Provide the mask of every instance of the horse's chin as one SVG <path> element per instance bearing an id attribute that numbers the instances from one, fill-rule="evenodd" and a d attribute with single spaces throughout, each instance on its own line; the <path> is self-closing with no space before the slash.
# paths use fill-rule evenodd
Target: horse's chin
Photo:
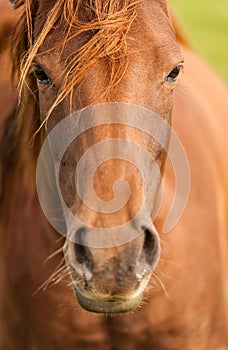
<path id="1" fill-rule="evenodd" d="M 81 307 L 87 311 L 93 312 L 94 313 L 111 314 L 115 314 L 131 312 L 136 310 L 140 305 L 142 301 L 143 295 L 143 293 L 135 297 L 131 298 L 119 298 L 115 297 L 111 298 L 102 298 L 91 297 L 89 298 L 80 292 L 74 286 L 74 292 L 78 302 Z"/>

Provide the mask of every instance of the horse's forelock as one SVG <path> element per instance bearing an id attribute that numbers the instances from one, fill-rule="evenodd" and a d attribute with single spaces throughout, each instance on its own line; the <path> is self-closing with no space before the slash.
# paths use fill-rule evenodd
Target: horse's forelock
<path id="1" fill-rule="evenodd" d="M 16 65 L 13 70 L 17 70 L 20 65 L 20 98 L 22 95 L 23 91 L 32 61 L 39 50 L 54 27 L 57 29 L 59 24 L 65 28 L 65 37 L 61 43 L 62 47 L 72 39 L 72 33 L 71 29 L 74 28 L 74 38 L 84 33 L 92 33 L 91 38 L 86 44 L 82 46 L 68 62 L 63 73 L 64 77 L 63 86 L 61 91 L 49 112 L 47 118 L 58 104 L 69 95 L 73 93 L 74 87 L 79 84 L 89 71 L 97 62 L 100 58 L 108 57 L 113 66 L 111 69 L 111 77 L 106 93 L 120 80 L 126 68 L 126 61 L 121 65 L 121 57 L 126 59 L 126 35 L 132 23 L 136 16 L 136 5 L 141 0 L 80 0 L 76 1 L 72 0 L 57 0 L 49 2 L 41 0 L 24 0 L 24 10 L 21 23 L 17 31 L 17 45 L 14 51 Z M 37 17 L 43 24 L 37 36 L 34 41 L 34 24 Z M 21 36 L 23 32 L 26 33 L 26 39 Z"/>
<path id="2" fill-rule="evenodd" d="M 29 183 L 28 179 L 32 179 L 35 172 L 36 162 L 42 142 L 42 134 L 37 135 L 34 139 L 33 147 L 29 146 L 29 142 L 37 131 L 42 127 L 39 109 L 39 98 L 36 83 L 33 78 L 29 73 L 30 66 L 35 56 L 54 26 L 58 29 L 58 25 L 65 25 L 66 29 L 65 44 L 70 41 L 70 29 L 76 27 L 78 33 L 85 33 L 92 29 L 96 33 L 76 54 L 71 61 L 69 61 L 65 71 L 66 76 L 61 93 L 57 98 L 52 107 L 51 111 L 69 94 L 73 91 L 74 86 L 79 83 L 96 62 L 103 56 L 108 55 L 113 67 L 111 68 L 112 76 L 107 90 L 116 83 L 123 73 L 123 70 L 119 69 L 120 61 L 117 57 L 125 54 L 126 44 L 126 34 L 132 22 L 136 15 L 136 5 L 139 0 L 134 1 L 128 0 L 82 0 L 78 1 L 68 0 L 55 0 L 49 2 L 42 0 L 24 0 L 21 7 L 22 11 L 19 21 L 16 28 L 12 42 L 12 62 L 15 79 L 19 81 L 19 105 L 16 122 L 16 138 L 17 138 L 20 157 L 20 162 L 23 163 L 24 171 L 23 177 L 25 183 Z M 34 23 L 41 21 L 40 32 L 34 41 Z M 126 62 L 121 66 L 126 68 Z M 113 41 L 113 37 L 118 38 Z M 75 70 L 76 67 L 81 69 Z"/>

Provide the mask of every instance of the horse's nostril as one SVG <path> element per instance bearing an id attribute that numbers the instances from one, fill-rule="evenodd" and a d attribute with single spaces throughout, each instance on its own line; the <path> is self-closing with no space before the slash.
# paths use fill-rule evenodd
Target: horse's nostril
<path id="1" fill-rule="evenodd" d="M 157 244 L 156 239 L 152 233 L 147 229 L 144 232 L 144 236 L 143 251 L 145 255 L 146 261 L 149 264 L 153 264 L 154 258 L 154 253 L 156 250 L 156 248 Z"/>
<path id="2" fill-rule="evenodd" d="M 159 239 L 157 235 L 148 229 L 141 227 L 144 231 L 144 241 L 140 257 L 138 261 L 137 272 L 139 278 L 140 280 L 143 276 L 151 273 L 156 265 L 159 259 L 160 247 L 159 243 Z"/>
<path id="3" fill-rule="evenodd" d="M 85 244 L 85 237 L 86 231 L 83 227 L 76 232 L 76 242 L 74 245 L 75 256 L 77 261 L 80 265 L 84 265 L 86 267 L 90 270 L 92 270 L 93 266 L 92 255 L 89 249 Z"/>
<path id="4" fill-rule="evenodd" d="M 85 243 L 86 239 L 85 241 L 86 230 L 83 226 L 82 228 L 78 229 L 75 234 L 75 239 L 76 243 L 80 244 L 81 245 L 85 245 Z"/>

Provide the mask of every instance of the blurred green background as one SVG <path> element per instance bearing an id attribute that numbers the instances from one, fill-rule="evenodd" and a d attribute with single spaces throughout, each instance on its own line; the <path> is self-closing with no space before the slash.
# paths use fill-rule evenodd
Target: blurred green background
<path id="1" fill-rule="evenodd" d="M 226 81 L 228 84 L 228 0 L 217 0 L 219 1 L 211 0 L 170 0 L 170 3 L 180 16 L 189 34 L 192 45 L 201 56 L 206 59 L 209 64 L 215 68 Z"/>

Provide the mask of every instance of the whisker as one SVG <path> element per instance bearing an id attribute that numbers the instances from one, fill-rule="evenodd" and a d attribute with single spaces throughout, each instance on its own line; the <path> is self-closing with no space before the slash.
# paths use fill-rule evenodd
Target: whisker
<path id="1" fill-rule="evenodd" d="M 190 96 L 192 94 L 192 90 L 193 90 L 191 86 L 189 86 L 182 84 L 178 82 L 177 81 L 176 87 L 181 94 L 185 96 Z"/>
<path id="2" fill-rule="evenodd" d="M 56 285 L 57 284 L 61 281 L 66 277 L 70 275 L 69 274 L 68 270 L 62 273 L 61 274 L 58 279 L 55 280 L 52 284 L 52 285 Z"/>
<path id="3" fill-rule="evenodd" d="M 157 273 L 158 273 L 171 280 L 177 281 L 177 279 L 171 276 L 170 276 L 163 272 L 157 269 Z"/>
<path id="4" fill-rule="evenodd" d="M 161 280 L 155 273 L 154 271 L 153 276 L 159 283 L 166 296 L 170 301 L 171 299 L 171 298 L 168 293 L 164 284 Z"/>
<path id="5" fill-rule="evenodd" d="M 32 294 L 34 295 L 41 291 L 41 290 L 45 290 L 44 291 L 51 286 L 56 284 L 57 283 L 62 279 L 63 279 L 65 273 L 67 272 L 68 275 L 68 270 L 66 265 L 64 259 L 62 259 L 56 268 L 50 276 L 43 282 L 41 286 L 39 286 L 35 292 Z M 62 278 L 60 279 L 60 276 L 62 276 Z M 64 264 L 64 265 L 61 264 L 65 263 Z M 58 282 L 56 282 L 57 280 Z"/>
<path id="6" fill-rule="evenodd" d="M 63 252 L 63 247 L 62 247 L 58 249 L 52 253 L 44 260 L 43 265 L 44 265 L 50 260 L 57 255 Z"/>
<path id="7" fill-rule="evenodd" d="M 163 262 L 170 264 L 175 265 L 179 267 L 183 266 L 182 265 L 174 261 L 168 260 L 161 258 L 160 257 L 160 261 Z"/>
<path id="8" fill-rule="evenodd" d="M 58 239 L 56 239 L 55 243 L 58 243 L 62 241 L 65 242 L 65 237 L 60 236 Z"/>

